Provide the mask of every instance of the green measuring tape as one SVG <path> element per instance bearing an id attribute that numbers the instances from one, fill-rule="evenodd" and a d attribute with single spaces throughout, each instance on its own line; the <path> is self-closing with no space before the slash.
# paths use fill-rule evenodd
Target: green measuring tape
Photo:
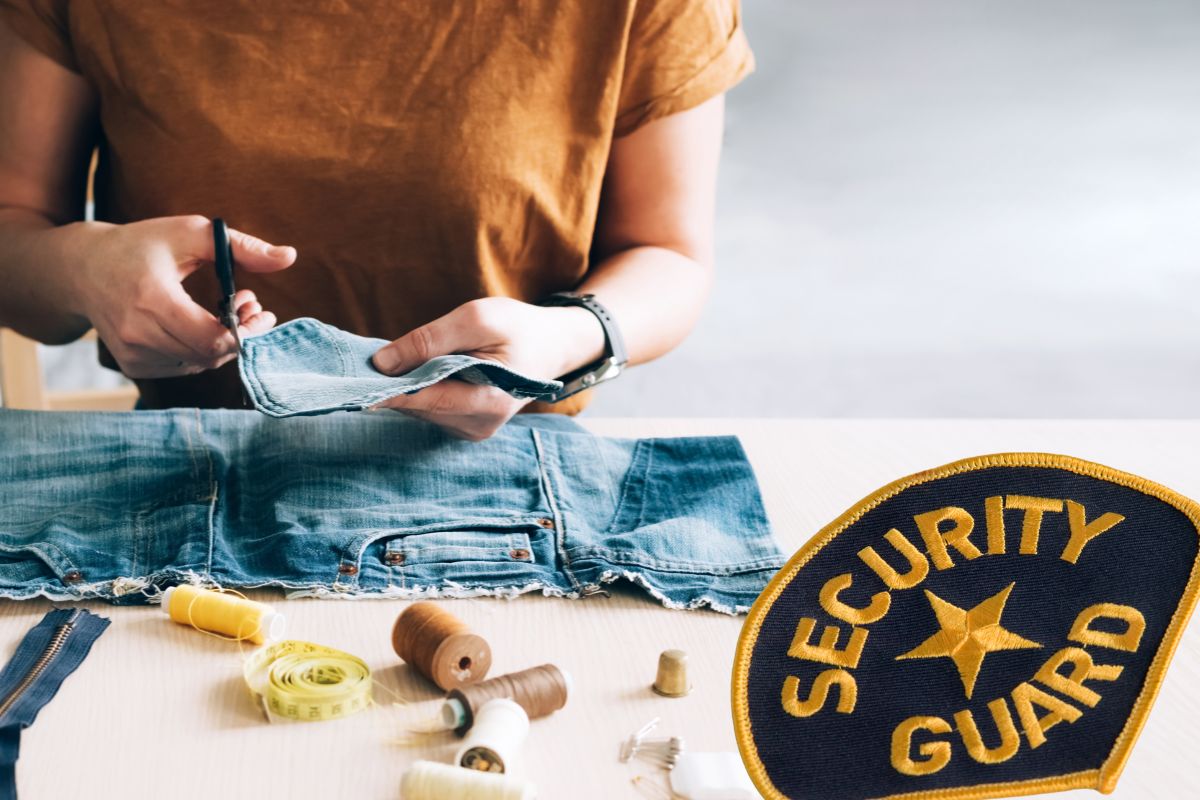
<path id="1" fill-rule="evenodd" d="M 248 657 L 244 664 L 244 679 L 252 693 L 263 700 L 268 710 L 275 715 L 302 721 L 322 721 L 350 716 L 371 704 L 371 673 L 365 662 L 355 656 L 332 648 L 297 640 L 287 640 L 264 647 Z"/>

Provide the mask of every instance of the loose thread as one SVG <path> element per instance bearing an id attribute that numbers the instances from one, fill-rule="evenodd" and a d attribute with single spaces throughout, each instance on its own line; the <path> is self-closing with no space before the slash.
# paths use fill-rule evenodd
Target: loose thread
<path id="1" fill-rule="evenodd" d="M 221 640 L 237 642 L 244 681 L 261 706 L 269 723 L 273 715 L 299 720 L 325 720 L 348 716 L 372 704 L 372 678 L 370 668 L 358 657 L 329 647 L 293 640 L 277 642 L 246 654 L 246 643 L 259 644 L 281 632 L 285 619 L 269 606 L 252 600 L 234 589 L 208 589 L 188 584 L 182 584 L 166 589 L 162 596 L 163 611 L 174 621 Z M 398 696 L 386 687 L 382 688 L 393 697 Z"/>
<path id="2" fill-rule="evenodd" d="M 255 618 L 256 625 L 254 630 L 245 636 L 229 636 L 222 633 L 207 630 L 199 626 L 194 620 L 193 610 L 195 605 L 204 595 L 197 593 L 189 601 L 187 609 L 187 621 L 195 629 L 204 634 L 220 639 L 242 643 L 246 640 L 261 633 L 261 615 Z M 213 589 L 206 590 L 220 594 L 230 594 L 248 602 L 252 602 L 240 591 L 229 588 L 220 587 Z M 244 617 L 239 620 L 239 631 L 245 621 Z"/>
<path id="3" fill-rule="evenodd" d="M 185 583 L 166 589 L 162 596 L 162 609 L 174 621 L 191 627 L 205 634 L 228 641 L 250 641 L 259 645 L 269 638 L 278 638 L 287 621 L 269 605 L 250 600 L 241 593 L 231 589 L 207 589 Z"/>

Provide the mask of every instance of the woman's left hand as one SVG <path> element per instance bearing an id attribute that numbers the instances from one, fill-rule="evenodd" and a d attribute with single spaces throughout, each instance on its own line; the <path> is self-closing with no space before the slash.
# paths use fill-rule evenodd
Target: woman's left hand
<path id="1" fill-rule="evenodd" d="M 458 353 L 496 361 L 526 375 L 549 380 L 598 360 L 604 353 L 604 331 L 593 313 L 578 307 L 541 307 L 504 297 L 487 297 L 465 303 L 444 316 L 418 328 L 380 349 L 373 357 L 374 366 L 384 374 L 396 376 L 412 370 L 433 357 Z M 530 400 L 517 399 L 496 388 L 448 379 L 410 395 L 401 395 L 380 403 L 376 408 L 391 408 L 437 424 L 458 437 L 478 441 L 490 437 Z"/>

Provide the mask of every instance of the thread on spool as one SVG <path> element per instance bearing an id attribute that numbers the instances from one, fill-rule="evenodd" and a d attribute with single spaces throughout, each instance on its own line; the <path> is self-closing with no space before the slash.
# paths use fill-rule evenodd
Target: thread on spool
<path id="1" fill-rule="evenodd" d="M 481 772 L 428 761 L 416 761 L 402 776 L 401 793 L 404 800 L 536 800 L 536 789 L 532 784 L 509 775 Z"/>
<path id="2" fill-rule="evenodd" d="M 371 701 L 372 680 L 368 665 L 356 656 L 331 648 L 302 641 L 288 640 L 257 650 L 246 659 L 243 666 L 244 679 L 251 692 L 260 698 L 269 711 L 279 716 L 302 721 L 320 721 L 349 716 L 368 706 Z"/>
<path id="3" fill-rule="evenodd" d="M 208 589 L 188 584 L 181 584 L 165 590 L 162 597 L 162 608 L 174 622 L 190 626 L 205 633 L 232 641 L 247 641 L 257 644 L 282 636 L 286 618 L 268 605 L 250 600 L 240 593 L 233 590 Z"/>
<path id="4" fill-rule="evenodd" d="M 393 647 L 398 656 L 445 691 L 483 680 L 490 666 L 492 657 L 490 647 L 482 637 L 470 631 L 466 624 L 433 602 L 421 601 L 409 606 L 398 618 L 392 630 Z"/>
<path id="5" fill-rule="evenodd" d="M 448 699 L 458 701 L 462 709 L 462 719 L 454 730 L 461 736 L 472 727 L 478 709 L 494 698 L 506 698 L 515 702 L 523 708 L 530 720 L 547 716 L 565 706 L 569 692 L 569 678 L 554 664 L 545 664 L 536 667 L 495 677 L 481 682 L 456 688 L 449 692 Z"/>
<path id="6" fill-rule="evenodd" d="M 477 710 L 475 721 L 455 756 L 455 763 L 462 767 L 483 772 L 508 772 L 516 760 L 529 730 L 529 719 L 522 707 L 513 701 L 505 698 L 491 699 Z"/>

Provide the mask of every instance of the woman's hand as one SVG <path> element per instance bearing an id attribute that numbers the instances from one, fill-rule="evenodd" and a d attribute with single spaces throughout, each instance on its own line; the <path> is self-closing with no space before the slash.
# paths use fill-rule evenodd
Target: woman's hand
<path id="1" fill-rule="evenodd" d="M 574 307 L 553 308 L 541 307 L 502 297 L 489 297 L 468 302 L 444 316 L 413 331 L 380 349 L 373 358 L 374 367 L 387 375 L 400 375 L 437 356 L 459 353 L 496 361 L 532 377 L 552 379 L 600 359 L 604 350 L 604 332 L 598 320 L 586 309 Z M 455 435 L 477 441 L 490 437 L 528 401 L 514 398 L 497 388 L 448 379 L 411 395 L 401 395 L 379 404 L 379 408 L 392 408 L 439 425 Z"/>
<path id="2" fill-rule="evenodd" d="M 183 278 L 214 259 L 211 221 L 199 215 L 152 219 L 123 225 L 80 223 L 70 241 L 74 264 L 67 303 L 94 327 L 127 377 L 154 378 L 192 374 L 218 367 L 237 356 L 235 337 L 207 310 L 195 302 L 182 287 Z M 230 228 L 229 235 L 237 268 L 258 272 L 280 271 L 294 263 L 296 252 L 292 247 L 277 247 Z M 275 325 L 275 315 L 263 309 L 251 291 L 239 291 L 235 298 L 242 337 L 263 333 Z"/>

